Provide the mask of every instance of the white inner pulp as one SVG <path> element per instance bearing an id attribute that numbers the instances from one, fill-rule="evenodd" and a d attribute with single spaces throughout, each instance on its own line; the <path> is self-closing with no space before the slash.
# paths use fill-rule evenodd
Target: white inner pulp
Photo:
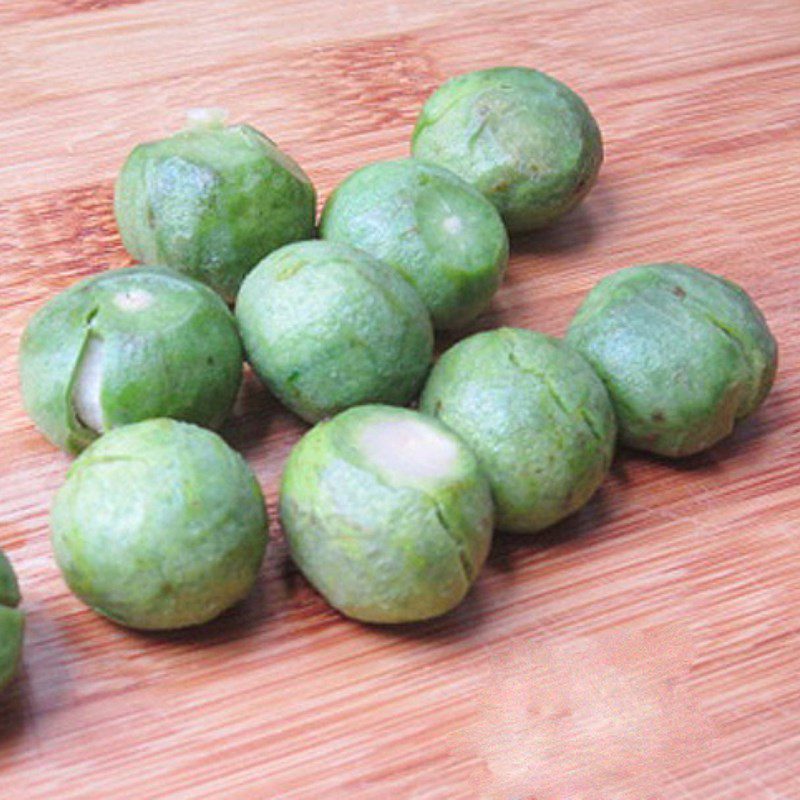
<path id="1" fill-rule="evenodd" d="M 114 294 L 113 301 L 120 310 L 133 312 L 143 310 L 150 306 L 154 300 L 153 296 L 149 291 L 141 289 L 133 289 Z"/>
<path id="2" fill-rule="evenodd" d="M 364 427 L 360 437 L 360 448 L 366 457 L 383 470 L 404 476 L 428 478 L 446 477 L 454 471 L 458 457 L 458 446 L 452 438 L 423 421 L 414 419 L 393 419 L 373 422 Z"/>
<path id="3" fill-rule="evenodd" d="M 452 215 L 447 217 L 443 220 L 443 227 L 448 234 L 457 234 L 461 231 L 462 225 L 460 219 L 456 216 Z"/>
<path id="4" fill-rule="evenodd" d="M 102 383 L 104 346 L 102 340 L 94 336 L 90 336 L 78 365 L 73 387 L 72 400 L 76 415 L 82 424 L 98 433 L 102 433 L 104 429 L 103 416 L 100 398 Z"/>
<path id="5" fill-rule="evenodd" d="M 201 127 L 223 127 L 227 121 L 229 114 L 228 109 L 217 107 L 200 107 L 189 109 L 186 113 L 187 124 L 190 128 Z"/>

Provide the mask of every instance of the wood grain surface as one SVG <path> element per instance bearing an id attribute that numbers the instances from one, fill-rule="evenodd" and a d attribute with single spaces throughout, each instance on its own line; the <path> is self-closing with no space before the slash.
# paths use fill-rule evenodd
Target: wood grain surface
<path id="1" fill-rule="evenodd" d="M 2 0 L 0 15 L 0 540 L 19 572 L 29 622 L 22 676 L 0 702 L 0 797 L 5 798 L 156 798 L 502 800 L 748 800 L 800 798 L 800 364 L 800 4 L 795 0 L 478 0 L 474 2 L 282 0 Z M 781 367 L 774 391 L 758 415 L 710 453 L 675 463 L 622 452 L 601 492 L 581 513 L 538 538 L 499 537 L 477 587 L 460 609 L 435 623 L 394 629 L 357 625 L 330 610 L 289 563 L 274 512 L 281 463 L 304 427 L 250 379 L 226 436 L 253 464 L 269 498 L 272 540 L 262 579 L 247 602 L 201 630 L 148 636 L 123 630 L 94 615 L 68 593 L 51 558 L 46 513 L 69 461 L 41 438 L 21 410 L 16 377 L 17 338 L 35 307 L 79 278 L 128 263 L 115 230 L 111 206 L 113 177 L 133 144 L 174 131 L 188 106 L 217 105 L 264 130 L 303 164 L 324 197 L 351 170 L 371 160 L 404 155 L 420 103 L 439 82 L 455 73 L 496 64 L 525 64 L 546 70 L 574 86 L 591 105 L 605 134 L 607 159 L 598 186 L 583 206 L 549 231 L 516 241 L 507 282 L 473 330 L 508 323 L 561 335 L 584 293 L 604 274 L 639 261 L 683 260 L 740 281 L 761 305 L 781 345 Z"/>

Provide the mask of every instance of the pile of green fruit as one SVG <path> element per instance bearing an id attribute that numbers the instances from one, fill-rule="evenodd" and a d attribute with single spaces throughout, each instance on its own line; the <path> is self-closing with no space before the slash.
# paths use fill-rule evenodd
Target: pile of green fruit
<path id="1" fill-rule="evenodd" d="M 186 129 L 167 139 L 135 147 L 116 182 L 115 211 L 124 246 L 143 266 L 106 272 L 83 281 L 48 302 L 31 320 L 22 338 L 20 364 L 24 405 L 45 436 L 69 453 L 78 454 L 52 509 L 55 557 L 70 588 L 93 609 L 124 625 L 146 629 L 174 628 L 207 622 L 247 594 L 259 571 L 268 536 L 262 492 L 246 463 L 214 432 L 231 411 L 241 383 L 244 357 L 272 394 L 313 427 L 296 445 L 284 469 L 280 500 L 281 521 L 294 561 L 315 587 L 344 615 L 369 622 L 396 623 L 426 619 L 449 611 L 464 598 L 486 559 L 494 529 L 532 535 L 578 510 L 591 498 L 609 470 L 617 442 L 675 458 L 712 447 L 764 401 L 775 375 L 776 346 L 762 315 L 742 289 L 720 277 L 681 264 L 655 264 L 618 271 L 591 290 L 562 341 L 530 330 L 503 328 L 468 336 L 444 353 L 433 368 L 434 331 L 463 327 L 485 310 L 502 281 L 509 255 L 508 236 L 552 223 L 579 203 L 597 179 L 603 155 L 600 131 L 586 104 L 564 84 L 529 68 L 496 68 L 463 75 L 443 84 L 426 102 L 414 131 L 410 158 L 372 164 L 353 173 L 328 197 L 316 232 L 316 192 L 303 170 L 268 138 L 248 125 L 227 126 L 220 111 L 193 111 Z M 9 566 L 0 564 L 0 682 L 14 670 L 21 637 L 21 616 Z M 399 408 L 419 398 L 419 411 Z"/>

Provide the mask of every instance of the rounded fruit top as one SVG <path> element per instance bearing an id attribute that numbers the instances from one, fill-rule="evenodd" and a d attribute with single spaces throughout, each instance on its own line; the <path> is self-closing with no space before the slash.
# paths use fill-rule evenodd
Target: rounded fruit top
<path id="1" fill-rule="evenodd" d="M 213 618 L 248 594 L 258 573 L 266 545 L 266 513 L 261 489 L 245 461 L 214 432 L 165 418 L 124 426 L 103 436 L 76 459 L 55 499 L 51 515 L 52 538 L 56 560 L 71 590 L 96 611 L 122 624 L 141 629 L 170 629 L 199 624 Z"/>
<path id="2" fill-rule="evenodd" d="M 17 608 L 20 601 L 20 594 L 14 571 L 4 553 L 0 549 L 0 691 L 6 686 L 17 672 L 23 642 L 24 628 L 24 616 L 21 610 Z"/>
<path id="3" fill-rule="evenodd" d="M 589 109 L 582 99 L 564 84 L 541 72 L 523 67 L 498 67 L 464 74 L 447 81 L 432 94 L 423 107 L 412 137 L 412 153 L 416 157 L 451 169 L 482 192 L 498 208 L 510 232 L 525 232 L 547 225 L 577 205 L 594 184 L 602 162 L 603 152 L 600 130 Z"/>
<path id="4" fill-rule="evenodd" d="M 124 246 L 135 259 L 176 269 L 211 286 L 230 302 L 234 299 L 245 274 L 270 252 L 289 242 L 313 236 L 317 200 L 313 185 L 297 163 L 280 150 L 271 140 L 249 125 L 224 126 L 224 111 L 199 109 L 191 111 L 189 127 L 170 137 L 136 146 L 128 157 L 116 182 L 115 211 Z"/>
<path id="5" fill-rule="evenodd" d="M 736 421 L 755 412 L 772 387 L 777 365 L 777 345 L 760 311 L 741 287 L 723 278 L 681 263 L 649 264 L 621 270 L 599 282 L 588 295 L 570 325 L 566 340 L 583 354 L 607 385 L 619 421 L 621 442 L 636 448 L 675 457 L 703 451 L 731 433 Z"/>
<path id="6" fill-rule="evenodd" d="M 613 458 L 616 430 L 612 408 L 606 390 L 587 362 L 574 350 L 559 340 L 529 330 L 502 328 L 467 337 L 444 353 L 432 370 L 421 397 L 420 410 L 438 418 L 458 434 L 475 453 L 491 483 L 500 530 L 518 533 L 533 533 L 549 526 L 583 506 L 602 482 Z"/>
<path id="7" fill-rule="evenodd" d="M 70 453 L 78 452 L 110 428 L 149 418 L 169 416 L 216 428 L 230 412 L 241 381 L 243 352 L 233 316 L 221 299 L 204 285 L 168 270 L 142 267 L 113 270 L 83 280 L 53 298 L 36 313 L 23 332 L 20 353 L 20 376 L 24 405 L 36 424 L 53 443 Z"/>
<path id="8" fill-rule="evenodd" d="M 416 291 L 393 269 L 362 252 L 340 242 L 324 241 L 295 242 L 270 255 L 248 276 L 237 299 L 236 314 L 248 357 L 255 371 L 277 397 L 303 419 L 313 422 L 354 405 L 372 402 L 404 405 L 418 390 L 430 366 L 433 348 L 433 331 L 427 311 Z"/>
<path id="9" fill-rule="evenodd" d="M 500 285 L 508 260 L 508 239 L 502 220 L 493 205 L 476 190 L 449 170 L 409 158 L 372 164 L 355 171 L 336 189 L 327 202 L 321 218 L 320 231 L 324 238 L 342 241 L 366 251 L 398 270 L 417 290 L 425 303 L 437 328 L 454 328 L 469 322 L 485 308 Z"/>
<path id="10" fill-rule="evenodd" d="M 396 623 L 424 620 L 447 612 L 463 599 L 484 563 L 491 541 L 493 511 L 489 486 L 472 453 L 457 436 L 435 420 L 412 410 L 382 406 L 359 406 L 315 426 L 293 449 L 283 473 L 279 509 L 292 556 L 303 573 L 334 607 L 346 615 L 365 622 Z"/>

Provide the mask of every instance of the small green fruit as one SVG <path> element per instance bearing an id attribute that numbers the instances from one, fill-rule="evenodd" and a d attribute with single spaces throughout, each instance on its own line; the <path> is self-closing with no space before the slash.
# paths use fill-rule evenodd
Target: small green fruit
<path id="1" fill-rule="evenodd" d="M 500 284 L 508 261 L 508 239 L 502 220 L 493 205 L 477 191 L 448 170 L 412 159 L 374 163 L 356 171 L 341 184 L 327 201 L 321 220 L 321 235 L 325 238 L 345 242 L 369 253 L 393 267 L 416 288 L 430 312 L 436 327 L 442 329 L 458 327 L 472 320 L 487 306 Z"/>
<path id="2" fill-rule="evenodd" d="M 66 481 L 57 494 L 51 516 L 52 539 L 57 562 L 71 591 L 96 611 L 126 626 L 143 629 L 171 629 L 200 624 L 212 619 L 247 595 L 256 578 L 265 552 L 267 519 L 261 489 L 245 461 L 214 432 L 165 418 L 145 421 L 113 430 L 91 445 L 71 466 Z"/>
<path id="3" fill-rule="evenodd" d="M 654 264 L 624 269 L 602 280 L 589 294 L 570 325 L 566 340 L 583 354 L 606 384 L 617 414 L 622 442 L 632 447 L 672 457 L 685 456 L 705 450 L 730 434 L 737 421 L 753 414 L 766 397 L 772 385 L 777 367 L 777 345 L 761 312 L 742 289 L 730 281 L 684 264 Z"/>
<path id="4" fill-rule="evenodd" d="M 234 318 L 222 300 L 204 285 L 164 269 L 134 268 L 109 271 L 77 283 L 51 300 L 34 315 L 21 338 L 20 375 L 24 406 L 38 427 L 54 444 L 70 453 L 77 453 L 102 433 L 115 427 L 153 417 L 172 417 L 211 427 L 219 426 L 231 410 L 241 382 L 243 353 Z"/>
<path id="5" fill-rule="evenodd" d="M 280 500 L 281 519 L 293 557 L 302 572 L 333 606 L 351 618 L 373 623 L 398 623 L 422 620 L 444 614 L 463 600 L 484 562 L 490 546 L 493 514 L 489 486 L 473 455 L 457 436 L 434 420 L 411 410 L 381 406 L 360 406 L 316 426 L 293 448 L 283 475 Z"/>
<path id="6" fill-rule="evenodd" d="M 317 198 L 312 184 L 301 168 L 269 139 L 249 125 L 224 126 L 224 114 L 201 110 L 191 115 L 189 127 L 171 137 L 137 146 L 130 154 L 118 178 L 115 195 L 115 213 L 125 248 L 139 262 L 169 266 L 209 285 L 232 302 L 245 275 L 270 252 L 287 243 L 313 237 Z"/>
<path id="7" fill-rule="evenodd" d="M 266 258 L 245 280 L 236 304 L 236 314 L 248 357 L 255 371 L 277 397 L 303 419 L 313 422 L 354 405 L 373 402 L 404 404 L 411 400 L 422 384 L 432 359 L 433 335 L 430 319 L 419 295 L 396 271 L 362 252 L 338 242 L 312 241 L 290 244 Z"/>
<path id="8" fill-rule="evenodd" d="M 602 382 L 579 354 L 560 341 L 528 330 L 504 328 L 469 336 L 444 353 L 432 371 L 421 396 L 421 410 L 442 420 L 472 448 L 490 481 L 497 510 L 499 529 L 516 533 L 535 533 L 576 511 L 588 501 L 606 475 L 613 456 L 616 431 L 612 407 Z"/>
<path id="9" fill-rule="evenodd" d="M 595 184 L 603 157 L 601 135 L 597 124 L 585 102 L 564 84 L 536 70 L 518 67 L 501 67 L 473 72 L 451 79 L 434 92 L 424 106 L 413 133 L 412 150 L 414 157 L 451 169 L 479 190 L 494 203 L 512 233 L 529 231 L 549 224 L 577 205 Z"/>

